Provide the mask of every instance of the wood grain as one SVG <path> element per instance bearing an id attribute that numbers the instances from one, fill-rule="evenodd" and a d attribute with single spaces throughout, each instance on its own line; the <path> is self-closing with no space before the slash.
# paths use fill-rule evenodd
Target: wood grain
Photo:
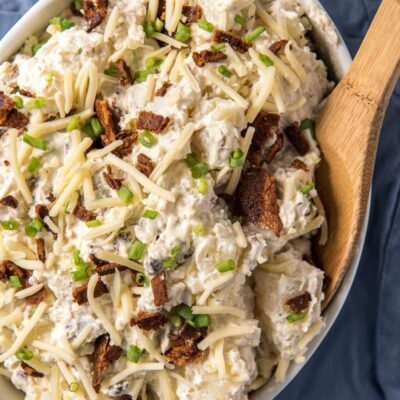
<path id="1" fill-rule="evenodd" d="M 370 28 L 349 71 L 328 98 L 326 104 L 316 122 L 316 130 L 317 138 L 323 154 L 323 160 L 317 171 L 317 187 L 327 212 L 329 231 L 328 243 L 324 246 L 316 246 L 315 251 L 318 260 L 331 280 L 325 300 L 325 306 L 329 302 L 339 286 L 356 251 L 362 229 L 370 191 L 378 141 L 383 119 L 389 100 L 400 75 L 400 0 L 383 0 Z"/>

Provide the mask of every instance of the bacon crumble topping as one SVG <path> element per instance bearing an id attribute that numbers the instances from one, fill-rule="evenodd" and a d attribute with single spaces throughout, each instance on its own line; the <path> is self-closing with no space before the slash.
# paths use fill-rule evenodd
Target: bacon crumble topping
<path id="1" fill-rule="evenodd" d="M 29 123 L 29 119 L 25 115 L 18 111 L 15 107 L 14 101 L 9 97 L 4 94 L 4 92 L 0 91 L 0 127 L 20 129 L 24 128 Z"/>
<path id="2" fill-rule="evenodd" d="M 116 63 L 116 66 L 118 70 L 118 74 L 120 79 L 120 84 L 125 87 L 133 84 L 133 80 L 131 74 L 131 72 L 127 64 L 123 59 L 119 59 Z"/>
<path id="3" fill-rule="evenodd" d="M 301 130 L 298 123 L 294 123 L 294 124 L 287 126 L 284 130 L 284 132 L 289 140 L 293 146 L 301 156 L 303 156 L 307 154 L 310 150 L 310 145 L 308 141 Z"/>
<path id="4" fill-rule="evenodd" d="M 79 305 L 81 305 L 87 303 L 88 301 L 87 293 L 88 283 L 84 283 L 84 284 L 78 287 L 74 288 L 73 292 L 72 293 L 73 300 Z M 100 278 L 95 287 L 94 292 L 94 296 L 95 298 L 100 297 L 100 296 L 109 292 L 107 287 Z"/>
<path id="5" fill-rule="evenodd" d="M 172 85 L 169 81 L 164 81 L 161 87 L 155 91 L 155 96 L 158 97 L 162 97 L 166 94 L 168 90 Z"/>
<path id="6" fill-rule="evenodd" d="M 170 122 L 170 118 L 161 116 L 154 113 L 150 111 L 140 111 L 138 116 L 137 123 L 137 128 L 141 130 L 146 130 L 150 131 L 154 133 L 162 133 L 166 128 Z"/>
<path id="7" fill-rule="evenodd" d="M 168 322 L 168 318 L 164 315 L 157 312 L 152 313 L 148 312 L 140 311 L 137 316 L 133 317 L 130 322 L 131 326 L 136 325 L 141 329 L 146 331 L 153 330 L 157 331 L 164 325 Z"/>
<path id="8" fill-rule="evenodd" d="M 148 176 L 152 173 L 155 167 L 154 164 L 150 158 L 144 154 L 140 153 L 137 157 L 137 163 L 136 165 L 137 169 L 145 175 Z"/>
<path id="9" fill-rule="evenodd" d="M 184 5 L 182 9 L 182 13 L 187 19 L 186 23 L 187 22 L 189 23 L 196 22 L 202 18 L 203 12 L 202 8 L 201 7 L 197 5 L 193 6 Z"/>
<path id="10" fill-rule="evenodd" d="M 217 29 L 214 34 L 214 38 L 215 42 L 220 43 L 228 43 L 232 48 L 240 53 L 244 53 L 248 51 L 248 49 L 252 46 L 251 43 L 248 43 L 236 36 L 227 32 L 220 30 Z"/>
<path id="11" fill-rule="evenodd" d="M 166 275 L 165 271 L 162 271 L 156 275 L 151 281 L 151 285 L 153 293 L 154 299 L 154 304 L 158 307 L 162 306 L 168 302 L 168 290 L 166 280 Z"/>
<path id="12" fill-rule="evenodd" d="M 107 14 L 108 0 L 84 0 L 83 3 L 84 17 L 88 23 L 87 32 L 90 32 L 102 23 L 105 18 Z"/>
<path id="13" fill-rule="evenodd" d="M 227 55 L 225 53 L 216 51 L 208 50 L 203 50 L 200 52 L 193 52 L 192 55 L 194 63 L 198 66 L 201 67 L 210 62 L 218 62 L 227 59 Z"/>
<path id="14" fill-rule="evenodd" d="M 77 204 L 73 211 L 73 215 L 74 215 L 80 220 L 86 222 L 95 220 L 97 217 L 96 213 L 93 212 L 88 210 L 80 204 Z"/>
<path id="15" fill-rule="evenodd" d="M 26 363 L 25 362 L 21 362 L 21 367 L 26 375 L 36 378 L 43 378 L 44 376 L 44 374 L 36 370 L 30 366 Z"/>
<path id="16" fill-rule="evenodd" d="M 18 206 L 18 202 L 15 198 L 15 197 L 14 197 L 10 195 L 6 196 L 0 200 L 0 204 L 4 206 L 10 207 L 14 209 L 16 209 Z"/>
<path id="17" fill-rule="evenodd" d="M 309 292 L 305 292 L 305 293 L 295 297 L 288 300 L 287 300 L 285 304 L 289 306 L 294 313 L 299 313 L 304 310 L 307 309 L 312 299 L 310 294 Z"/>

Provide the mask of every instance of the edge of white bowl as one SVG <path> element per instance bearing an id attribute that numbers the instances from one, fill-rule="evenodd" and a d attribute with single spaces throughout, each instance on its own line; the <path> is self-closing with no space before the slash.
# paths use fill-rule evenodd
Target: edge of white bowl
<path id="1" fill-rule="evenodd" d="M 347 297 L 354 279 L 361 256 L 363 246 L 365 239 L 370 207 L 369 201 L 362 232 L 356 253 L 338 291 L 324 314 L 325 318 L 325 326 L 321 333 L 310 343 L 308 352 L 304 363 L 292 365 L 288 372 L 285 382 L 264 387 L 261 388 L 251 395 L 253 400 L 265 400 L 272 399 L 280 393 L 294 378 L 301 370 L 316 350 L 332 326 L 338 315 Z M 71 0 L 39 0 L 11 29 L 0 42 L 0 63 L 12 57 L 23 44 L 26 38 L 42 29 L 50 18 L 64 10 L 69 4 Z M 341 78 L 348 69 L 352 61 L 350 54 L 340 34 L 338 33 L 339 41 L 337 47 L 329 49 L 329 56 L 334 60 L 336 68 L 335 72 Z M 9 400 L 17 400 L 22 399 L 22 394 L 18 391 L 5 379 L 0 376 L 0 390 L 5 397 Z M 328 17 L 331 22 L 328 14 L 318 0 L 299 0 L 305 4 L 316 3 Z"/>

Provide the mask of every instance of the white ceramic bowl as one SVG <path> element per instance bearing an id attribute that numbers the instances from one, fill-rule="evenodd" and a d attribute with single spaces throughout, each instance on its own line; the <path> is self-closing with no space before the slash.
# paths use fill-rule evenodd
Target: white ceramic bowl
<path id="1" fill-rule="evenodd" d="M 19 49 L 27 37 L 43 29 L 51 18 L 59 13 L 69 6 L 71 0 L 39 0 L 9 32 L 0 43 L 0 62 L 7 60 Z M 299 0 L 313 24 L 315 37 L 324 59 L 330 67 L 331 72 L 337 79 L 341 78 L 348 69 L 352 60 L 343 40 L 338 33 L 339 39 L 337 46 L 332 46 L 328 44 L 323 31 L 313 20 L 314 14 L 311 10 L 317 7 L 323 12 L 330 24 L 331 22 L 325 11 L 317 0 Z M 342 307 L 351 287 L 359 262 L 365 237 L 369 212 L 367 212 L 361 237 L 356 254 L 342 283 L 337 293 L 324 314 L 326 325 L 323 330 L 310 344 L 306 362 L 317 348 L 331 327 Z M 289 369 L 286 381 L 280 384 L 276 384 L 261 388 L 251 396 L 252 400 L 271 400 L 286 387 L 289 383 L 299 372 L 305 364 L 294 365 Z M 8 381 L 0 376 L 0 399 L 19 400 L 23 399 L 23 394 L 15 389 Z"/>

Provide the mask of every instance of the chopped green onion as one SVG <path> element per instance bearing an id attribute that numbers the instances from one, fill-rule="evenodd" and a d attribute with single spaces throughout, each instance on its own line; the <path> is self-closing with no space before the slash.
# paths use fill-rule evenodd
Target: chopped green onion
<path id="1" fill-rule="evenodd" d="M 159 215 L 159 212 L 155 210 L 146 209 L 143 214 L 144 219 L 145 218 L 154 219 Z"/>
<path id="2" fill-rule="evenodd" d="M 176 32 L 175 37 L 175 39 L 181 42 L 185 43 L 191 36 L 190 28 L 182 23 L 183 22 L 179 22 Z"/>
<path id="3" fill-rule="evenodd" d="M 143 353 L 143 349 L 141 349 L 138 347 L 134 345 L 130 345 L 128 349 L 127 355 L 127 359 L 131 362 L 138 363 Z"/>
<path id="4" fill-rule="evenodd" d="M 50 20 L 50 24 L 53 25 L 59 25 L 61 29 L 61 31 L 64 31 L 69 29 L 76 25 L 64 18 L 56 17 L 55 17 Z"/>
<path id="5" fill-rule="evenodd" d="M 22 109 L 24 106 L 22 97 L 18 96 L 14 96 L 14 103 L 17 109 Z"/>
<path id="6" fill-rule="evenodd" d="M 227 78 L 230 78 L 232 76 L 232 72 L 225 66 L 224 65 L 220 65 L 217 70 L 218 70 L 219 73 Z"/>
<path id="7" fill-rule="evenodd" d="M 299 312 L 301 313 L 297 313 L 289 314 L 287 317 L 287 321 L 290 323 L 294 323 L 304 319 L 306 315 L 304 312 Z"/>
<path id="8" fill-rule="evenodd" d="M 94 117 L 95 118 L 92 118 L 90 123 L 93 130 L 95 136 L 98 137 L 104 132 L 103 126 L 98 118 Z"/>
<path id="9" fill-rule="evenodd" d="M 176 258 L 174 257 L 169 257 L 165 259 L 162 262 L 164 268 L 168 269 L 172 268 L 176 266 Z"/>
<path id="10" fill-rule="evenodd" d="M 76 247 L 73 251 L 73 261 L 74 265 L 78 267 L 80 269 L 86 269 L 89 267 L 89 263 L 86 262 L 81 258 L 79 249 L 76 249 Z"/>
<path id="11" fill-rule="evenodd" d="M 66 130 L 67 132 L 71 132 L 76 129 L 77 129 L 80 123 L 80 117 L 78 116 L 73 116 L 67 126 Z"/>
<path id="12" fill-rule="evenodd" d="M 155 28 L 153 22 L 149 21 L 146 21 L 144 25 L 144 31 L 147 38 L 151 38 L 155 32 Z"/>
<path id="13" fill-rule="evenodd" d="M 221 273 L 230 271 L 234 269 L 236 265 L 234 260 L 230 260 L 223 261 L 216 264 L 216 269 Z"/>
<path id="14" fill-rule="evenodd" d="M 14 219 L 10 219 L 10 220 L 3 221 L 2 220 L 1 225 L 4 230 L 9 230 L 9 231 L 13 230 L 17 230 L 19 227 L 19 222 Z"/>
<path id="15" fill-rule="evenodd" d="M 34 217 L 29 224 L 25 226 L 25 233 L 30 237 L 35 237 L 38 233 L 42 231 L 43 227 L 43 225 L 41 221 L 38 218 Z"/>
<path id="16" fill-rule="evenodd" d="M 9 278 L 10 282 L 12 288 L 16 288 L 17 289 L 23 288 L 23 285 L 21 281 L 19 276 L 15 275 L 11 275 Z"/>
<path id="17" fill-rule="evenodd" d="M 244 154 L 241 148 L 237 148 L 237 149 L 231 152 L 230 161 L 230 167 L 234 168 L 243 166 L 244 162 Z"/>
<path id="18" fill-rule="evenodd" d="M 38 109 L 43 108 L 46 104 L 46 99 L 43 97 L 38 97 L 36 98 L 31 100 L 26 103 L 25 106 L 28 109 Z"/>
<path id="19" fill-rule="evenodd" d="M 71 274 L 73 281 L 78 282 L 89 278 L 89 273 L 87 268 L 83 268 L 72 272 Z"/>
<path id="20" fill-rule="evenodd" d="M 271 59 L 271 58 L 266 55 L 262 54 L 260 54 L 259 57 L 260 61 L 264 63 L 267 67 L 273 66 L 274 64 L 274 63 Z"/>
<path id="21" fill-rule="evenodd" d="M 82 130 L 85 134 L 94 140 L 98 139 L 97 138 L 94 133 L 93 129 L 90 122 L 88 122 L 83 126 Z"/>
<path id="22" fill-rule="evenodd" d="M 309 118 L 306 118 L 302 120 L 300 126 L 301 130 L 305 130 L 307 129 L 311 130 L 311 131 L 314 136 L 315 130 L 314 122 L 313 120 Z"/>
<path id="23" fill-rule="evenodd" d="M 163 30 L 164 26 L 164 22 L 158 18 L 156 18 L 154 25 L 154 27 L 157 32 L 161 32 Z"/>
<path id="24" fill-rule="evenodd" d="M 310 183 L 309 183 L 303 186 L 300 190 L 301 193 L 306 194 L 310 192 L 311 190 L 315 188 L 315 184 L 316 183 L 312 182 Z"/>
<path id="25" fill-rule="evenodd" d="M 211 325 L 211 317 L 207 314 L 199 314 L 194 317 L 194 324 L 196 328 L 198 328 L 207 327 Z"/>
<path id="26" fill-rule="evenodd" d="M 93 220 L 91 221 L 86 222 L 86 226 L 89 228 L 92 228 L 97 227 L 103 224 L 102 223 L 100 220 Z"/>
<path id="27" fill-rule="evenodd" d="M 26 133 L 23 137 L 23 142 L 24 142 L 32 147 L 42 150 L 46 150 L 47 149 L 47 145 L 45 140 L 35 138 L 27 134 Z"/>
<path id="28" fill-rule="evenodd" d="M 109 68 L 104 70 L 104 74 L 106 74 L 108 76 L 117 76 L 118 74 L 118 69 L 115 67 L 111 67 Z"/>
<path id="29" fill-rule="evenodd" d="M 128 258 L 132 260 L 138 261 L 138 260 L 142 259 L 147 247 L 147 245 L 139 240 L 135 240 L 135 241 L 132 245 L 128 250 Z"/>
<path id="30" fill-rule="evenodd" d="M 43 41 L 42 43 L 38 43 L 32 46 L 31 50 L 32 52 L 32 56 L 35 56 L 39 50 L 45 43 Z"/>
<path id="31" fill-rule="evenodd" d="M 180 328 L 182 325 L 182 320 L 180 316 L 174 314 L 169 316 L 169 320 L 172 325 L 177 328 Z"/>
<path id="32" fill-rule="evenodd" d="M 20 350 L 16 353 L 16 357 L 21 360 L 24 361 L 28 361 L 32 359 L 33 359 L 34 355 L 32 351 L 28 349 L 24 349 Z"/>
<path id="33" fill-rule="evenodd" d="M 219 43 L 221 44 L 217 44 L 213 46 L 212 47 L 214 51 L 220 51 L 224 49 L 225 49 L 226 45 L 223 43 Z"/>
<path id="34" fill-rule="evenodd" d="M 177 306 L 175 310 L 176 313 L 186 321 L 190 321 L 193 320 L 194 315 L 193 314 L 191 309 L 192 308 L 185 304 L 180 304 L 182 305 Z"/>
<path id="35" fill-rule="evenodd" d="M 151 71 L 145 70 L 139 70 L 141 71 L 136 71 L 134 74 L 134 80 L 135 82 L 140 83 L 146 81 L 147 77 L 151 74 Z"/>
<path id="36" fill-rule="evenodd" d="M 41 165 L 41 163 L 39 159 L 35 157 L 32 157 L 29 162 L 27 166 L 27 170 L 33 175 L 37 174 L 40 169 Z"/>
<path id="37" fill-rule="evenodd" d="M 205 195 L 208 193 L 208 184 L 206 179 L 204 178 L 200 178 L 197 187 L 197 191 L 202 194 Z"/>
<path id="38" fill-rule="evenodd" d="M 136 283 L 140 286 L 149 287 L 150 285 L 150 281 L 148 277 L 144 274 L 139 272 L 139 273 L 136 274 Z"/>
<path id="39" fill-rule="evenodd" d="M 118 195 L 126 204 L 130 204 L 132 201 L 134 197 L 134 194 L 125 186 L 121 186 L 121 187 L 118 191 Z"/>
<path id="40" fill-rule="evenodd" d="M 178 254 L 182 253 L 182 248 L 180 246 L 176 246 L 172 248 L 170 252 L 171 255 L 174 256 L 178 255 Z"/>
<path id="41" fill-rule="evenodd" d="M 205 162 L 201 162 L 195 165 L 191 168 L 192 176 L 194 179 L 198 179 L 204 177 L 208 172 L 208 166 Z"/>
<path id="42" fill-rule="evenodd" d="M 246 18 L 245 18 L 242 16 L 238 14 L 236 16 L 235 14 L 234 21 L 237 23 L 242 26 L 244 26 L 246 23 Z"/>
<path id="43" fill-rule="evenodd" d="M 266 29 L 264 27 L 260 26 L 248 33 L 244 36 L 244 40 L 247 42 L 252 42 L 258 38 Z"/>
<path id="44" fill-rule="evenodd" d="M 157 144 L 157 138 L 150 132 L 145 130 L 140 134 L 139 139 L 140 144 L 148 148 L 150 148 Z"/>
<path id="45" fill-rule="evenodd" d="M 51 72 L 47 72 L 49 73 L 46 73 L 45 78 L 46 81 L 50 83 L 52 82 L 55 77 Z"/>
<path id="46" fill-rule="evenodd" d="M 194 153 L 188 153 L 186 157 L 186 162 L 190 168 L 194 166 L 200 162 L 200 159 L 198 155 Z"/>
<path id="47" fill-rule="evenodd" d="M 79 383 L 75 382 L 71 382 L 68 387 L 70 392 L 77 392 L 80 388 L 80 387 Z"/>
<path id="48" fill-rule="evenodd" d="M 156 57 L 150 57 L 146 60 L 145 65 L 148 70 L 151 70 L 152 68 L 156 68 L 160 66 L 162 64 L 164 60 L 160 58 Z"/>
<path id="49" fill-rule="evenodd" d="M 214 28 L 213 24 L 209 22 L 203 18 L 199 20 L 198 23 L 199 28 L 200 28 L 208 32 L 213 32 Z"/>
<path id="50" fill-rule="evenodd" d="M 200 236 L 204 235 L 205 231 L 205 227 L 204 223 L 200 223 L 193 228 L 193 232 L 196 236 Z"/>
<path id="51" fill-rule="evenodd" d="M 76 11 L 80 11 L 82 8 L 81 0 L 74 0 L 73 4 Z"/>

